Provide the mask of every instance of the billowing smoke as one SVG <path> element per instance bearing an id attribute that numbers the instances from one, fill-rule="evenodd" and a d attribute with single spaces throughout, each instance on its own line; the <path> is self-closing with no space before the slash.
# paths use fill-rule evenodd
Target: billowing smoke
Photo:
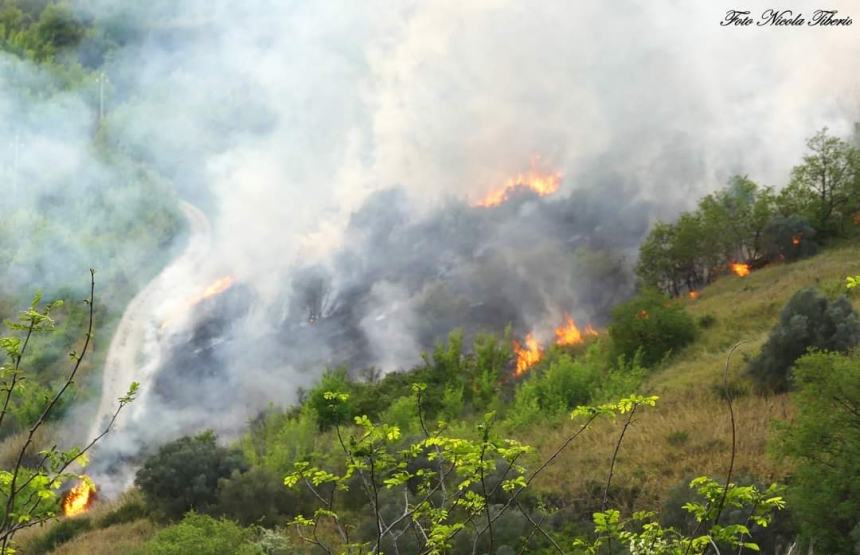
<path id="1" fill-rule="evenodd" d="M 311 385 L 326 365 L 376 366 L 385 371 L 408 367 L 455 325 L 467 332 L 549 330 L 566 310 L 579 320 L 603 324 L 610 305 L 631 292 L 635 248 L 655 217 L 670 217 L 739 172 L 769 185 L 782 185 L 803 151 L 805 138 L 823 126 L 844 134 L 857 116 L 857 34 L 850 28 L 725 28 L 718 25 L 728 6 L 666 1 L 582 2 L 388 2 L 160 1 L 144 3 L 90 0 L 81 7 L 117 45 L 103 65 L 108 84 L 100 139 L 157 171 L 188 203 L 191 243 L 158 283 L 149 285 L 128 317 L 129 335 L 107 359 L 104 393 L 109 401 L 134 377 L 143 377 L 144 395 L 125 417 L 119 433 L 94 457 L 102 472 L 124 468 L 144 448 L 203 426 L 234 434 L 265 405 L 294 403 L 297 389 Z M 559 192 L 543 198 L 521 189 L 499 207 L 479 208 L 474 203 L 538 157 L 543 169 L 564 174 Z M 223 294 L 199 300 L 200 292 L 223 275 L 236 280 Z M 852 3 L 844 0 L 828 6 L 851 15 Z M 792 8 L 810 12 L 821 7 L 804 0 Z M 755 0 L 752 11 L 769 7 Z"/>

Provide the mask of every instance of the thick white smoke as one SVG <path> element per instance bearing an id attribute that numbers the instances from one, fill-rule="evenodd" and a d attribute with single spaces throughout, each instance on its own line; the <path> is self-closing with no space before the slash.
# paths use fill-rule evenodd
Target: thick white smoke
<path id="1" fill-rule="evenodd" d="M 176 288 L 198 288 L 222 274 L 234 275 L 246 300 L 225 327 L 187 343 L 189 350 L 228 337 L 204 365 L 220 368 L 214 380 L 167 381 L 160 394 L 184 403 L 157 405 L 159 421 L 178 424 L 153 429 L 151 406 L 125 424 L 124 453 L 194 427 L 209 426 L 234 432 L 262 406 L 294 402 L 297 383 L 309 384 L 327 359 L 340 360 L 356 346 L 387 370 L 416 361 L 416 349 L 439 332 L 420 308 L 450 299 L 451 313 L 489 318 L 487 303 L 459 306 L 462 298 L 481 297 L 476 284 L 486 283 L 501 300 L 516 296 L 520 284 L 497 276 L 535 274 L 540 287 L 515 315 L 501 310 L 495 316 L 537 327 L 548 314 L 570 309 L 591 318 L 588 306 L 603 306 L 613 299 L 582 294 L 576 259 L 558 261 L 557 253 L 579 243 L 601 243 L 628 254 L 652 218 L 672 216 L 739 172 L 768 185 L 782 185 L 803 151 L 805 138 L 823 126 L 843 135 L 857 117 L 859 36 L 853 28 L 721 28 L 728 3 L 639 0 L 567 2 L 462 1 L 402 2 L 161 1 L 145 3 L 90 0 L 82 6 L 121 43 L 104 68 L 110 82 L 104 135 L 130 154 L 146 161 L 173 183 L 179 195 L 209 214 L 213 244 L 204 261 L 191 267 Z M 556 223 L 572 218 L 581 226 L 571 238 L 541 235 L 562 227 L 528 215 L 528 203 L 506 220 L 475 220 L 467 215 L 458 220 L 473 235 L 463 248 L 437 228 L 461 214 L 448 206 L 476 199 L 525 168 L 533 156 L 564 175 L 561 195 L 580 194 L 566 205 L 546 208 Z M 296 327 L 289 349 L 276 340 L 284 322 L 308 307 L 294 300 L 296 270 L 317 267 L 327 292 L 320 314 L 345 315 L 362 337 L 324 326 Z M 451 253 L 451 267 L 420 268 L 419 253 L 440 251 L 443 238 Z M 390 250 L 373 250 L 400 234 L 425 239 Z M 855 2 L 839 0 L 827 6 L 860 19 Z M 388 268 L 412 256 L 419 262 L 397 270 L 400 281 L 392 281 Z M 810 13 L 821 5 L 798 0 L 787 7 Z M 390 203 L 381 191 L 395 186 L 406 192 Z M 749 0 L 754 13 L 770 7 L 760 0 Z M 175 362 L 170 372 L 188 370 Z M 372 226 L 353 214 L 371 217 Z M 545 239 L 543 251 L 531 248 Z"/>

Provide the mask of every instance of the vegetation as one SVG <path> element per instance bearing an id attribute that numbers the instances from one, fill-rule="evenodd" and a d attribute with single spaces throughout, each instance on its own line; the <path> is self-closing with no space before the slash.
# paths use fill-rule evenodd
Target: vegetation
<path id="1" fill-rule="evenodd" d="M 807 142 L 809 152 L 793 170 L 791 182 L 777 194 L 770 187 L 761 187 L 747 177 L 734 176 L 726 188 L 700 200 L 695 211 L 682 214 L 674 224 L 658 222 L 641 245 L 637 274 L 644 285 L 657 288 L 673 296 L 698 289 L 730 270 L 732 264 L 743 263 L 759 266 L 772 261 L 791 261 L 813 255 L 818 249 L 818 240 L 851 235 L 855 216 L 860 210 L 860 155 L 857 148 L 844 140 L 829 135 L 825 128 Z"/>
<path id="2" fill-rule="evenodd" d="M 245 555 L 258 554 L 262 552 L 247 543 L 250 537 L 247 531 L 228 520 L 217 520 L 209 516 L 190 512 L 181 521 L 158 532 L 141 552 L 146 555 L 186 555 L 192 553 L 198 555 Z"/>
<path id="3" fill-rule="evenodd" d="M 788 495 L 803 537 L 819 553 L 853 553 L 860 544 L 860 469 L 856 463 L 860 453 L 860 356 L 819 352 L 806 355 L 797 361 L 794 372 L 797 389 L 795 397 L 798 411 L 793 423 L 781 423 L 776 448 L 779 453 L 791 459 L 795 466 Z"/>
<path id="4" fill-rule="evenodd" d="M 41 299 L 37 294 L 28 310 L 22 312 L 16 321 L 6 323 L 12 334 L 0 338 L 0 347 L 5 358 L 0 368 L 1 392 L 0 427 L 22 402 L 33 410 L 33 417 L 27 421 L 28 429 L 26 437 L 18 449 L 11 467 L 0 471 L 0 554 L 13 553 L 13 537 L 21 530 L 55 518 L 59 509 L 58 490 L 71 480 L 82 479 L 71 472 L 73 464 L 85 465 L 87 452 L 108 433 L 121 410 L 134 398 L 138 384 L 132 384 L 128 394 L 118 400 L 118 407 L 103 432 L 91 440 L 86 446 L 60 450 L 56 445 L 35 454 L 37 435 L 48 421 L 54 411 L 67 396 L 92 341 L 95 288 L 94 273 L 91 269 L 90 295 L 84 302 L 88 308 L 88 323 L 80 351 L 72 350 L 70 354 L 71 367 L 62 383 L 39 400 L 21 394 L 30 374 L 22 363 L 35 336 L 49 332 L 54 326 L 50 313 L 58 304 L 52 303 L 42 306 Z"/>
<path id="5" fill-rule="evenodd" d="M 684 347 L 695 339 L 696 329 L 694 322 L 681 305 L 654 291 L 646 291 L 626 302 L 618 305 L 612 312 L 612 323 L 609 328 L 609 334 L 612 340 L 613 352 L 615 356 L 631 359 L 639 356 L 644 366 L 652 366 L 663 360 L 667 355 Z"/>
<path id="6" fill-rule="evenodd" d="M 194 437 L 184 437 L 160 447 L 156 453 L 146 460 L 136 476 L 135 483 L 142 493 L 146 501 L 158 515 L 171 519 L 179 518 L 190 510 L 207 511 L 217 503 L 217 487 L 221 479 L 229 478 L 233 472 L 245 468 L 240 452 L 218 446 L 213 432 L 205 432 Z"/>
<path id="7" fill-rule="evenodd" d="M 760 355 L 750 363 L 749 372 L 761 388 L 772 391 L 786 391 L 791 385 L 791 370 L 795 361 L 810 349 L 819 349 L 845 353 L 860 342 L 860 322 L 857 314 L 846 297 L 842 296 L 831 302 L 822 294 L 814 289 L 806 288 L 795 294 L 782 311 L 779 322 L 762 348 Z"/>

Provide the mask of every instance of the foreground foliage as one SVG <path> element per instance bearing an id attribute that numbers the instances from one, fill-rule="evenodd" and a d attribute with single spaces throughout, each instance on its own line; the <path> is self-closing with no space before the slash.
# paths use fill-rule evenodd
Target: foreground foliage
<path id="1" fill-rule="evenodd" d="M 706 499 L 703 503 L 690 502 L 684 507 L 699 523 L 691 533 L 661 526 L 652 513 L 637 513 L 622 521 L 621 512 L 605 508 L 617 454 L 625 433 L 638 410 L 655 405 L 656 397 L 631 396 L 615 403 L 579 407 L 570 415 L 581 423 L 553 455 L 530 471 L 526 468 L 532 449 L 516 441 L 500 438 L 493 429 L 495 413 L 488 413 L 478 427 L 479 438 L 470 439 L 448 435 L 443 422 L 431 430 L 424 424 L 421 399 L 426 386 L 414 384 L 416 408 L 424 431 L 423 439 L 403 443 L 398 427 L 382 423 L 376 424 L 365 416 L 355 417 L 353 427 L 344 422 L 334 424 L 344 459 L 336 467 L 318 466 L 315 461 L 300 461 L 284 481 L 288 488 L 307 488 L 319 502 L 313 514 L 297 516 L 292 522 L 300 539 L 327 553 L 407 553 L 486 552 L 551 549 L 561 553 L 613 553 L 613 541 L 634 553 L 702 554 L 718 542 L 738 550 L 758 548 L 750 539 L 749 521 L 766 527 L 775 511 L 785 506 L 774 485 L 763 492 L 752 486 L 723 485 L 709 478 L 697 478 L 690 485 Z M 602 510 L 594 514 L 594 530 L 592 535 L 569 540 L 544 528 L 541 523 L 545 517 L 529 497 L 529 485 L 559 454 L 588 429 L 597 418 L 618 416 L 624 419 L 604 489 Z M 500 543 L 508 527 L 502 520 L 509 513 L 519 513 L 528 524 L 528 533 Z M 365 497 L 367 512 L 355 514 L 340 499 L 356 488 Z M 747 523 L 721 524 L 720 518 L 727 507 L 748 511 Z M 350 400 L 347 393 L 328 392 L 324 394 L 333 411 Z"/>

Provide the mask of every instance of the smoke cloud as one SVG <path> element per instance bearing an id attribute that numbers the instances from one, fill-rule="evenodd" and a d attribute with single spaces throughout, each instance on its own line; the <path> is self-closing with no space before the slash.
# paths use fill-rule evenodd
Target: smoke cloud
<path id="1" fill-rule="evenodd" d="M 254 0 L 237 3 L 202 1 L 133 3 L 91 0 L 79 6 L 119 44 L 103 67 L 108 80 L 103 139 L 156 170 L 178 195 L 205 212 L 211 231 L 171 274 L 171 284 L 138 311 L 141 357 L 149 362 L 145 395 L 124 418 L 120 433 L 102 448 L 103 472 L 115 471 L 143 450 L 189 430 L 212 427 L 230 437 L 267 404 L 287 405 L 329 365 L 376 366 L 387 372 L 418 363 L 421 352 L 459 325 L 470 335 L 482 330 L 548 333 L 566 311 L 582 322 L 605 323 L 609 307 L 632 291 L 631 268 L 639 242 L 655 218 L 670 218 L 739 172 L 767 185 L 782 185 L 804 150 L 804 139 L 823 126 L 844 135 L 857 117 L 857 34 L 850 28 L 726 28 L 719 25 L 730 5 L 670 1 L 568 2 L 281 2 Z M 502 206 L 480 209 L 472 204 L 535 160 L 545 170 L 563 173 L 560 191 L 545 198 L 520 190 Z M 187 300 L 223 274 L 233 276 L 237 284 L 221 295 L 189 306 Z M 74 149 L 85 149 L 86 132 L 65 141 Z M 821 6 L 798 0 L 791 8 L 810 13 Z M 831 5 L 849 16 L 856 6 L 846 0 Z M 748 3 L 754 13 L 770 7 L 757 0 Z"/>

